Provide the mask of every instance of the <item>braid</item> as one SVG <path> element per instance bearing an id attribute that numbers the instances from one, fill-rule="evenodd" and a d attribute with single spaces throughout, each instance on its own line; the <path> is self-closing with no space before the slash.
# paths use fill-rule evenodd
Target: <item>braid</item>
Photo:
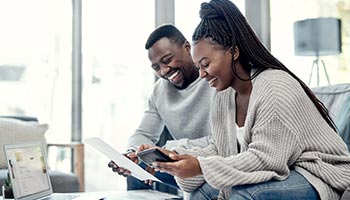
<path id="1" fill-rule="evenodd" d="M 192 39 L 195 44 L 205 38 L 212 38 L 211 42 L 219 45 L 226 49 L 237 47 L 240 51 L 240 61 L 245 69 L 249 66 L 258 70 L 251 76 L 250 80 L 254 78 L 263 71 L 269 68 L 277 69 L 285 71 L 298 81 L 305 92 L 317 108 L 320 113 L 332 129 L 333 128 L 336 132 L 336 127 L 326 108 L 322 102 L 318 100 L 308 86 L 271 54 L 260 41 L 246 19 L 236 6 L 230 0 L 212 0 L 208 3 L 201 3 L 200 15 L 201 21 L 196 28 L 193 34 Z M 244 80 L 237 75 L 234 64 L 233 63 L 232 71 L 239 79 Z"/>

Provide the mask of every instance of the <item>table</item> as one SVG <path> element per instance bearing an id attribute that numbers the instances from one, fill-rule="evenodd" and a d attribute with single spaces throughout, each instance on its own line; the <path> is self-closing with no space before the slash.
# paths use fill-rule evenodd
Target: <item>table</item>
<path id="1" fill-rule="evenodd" d="M 110 191 L 94 192 L 72 193 L 67 193 L 70 194 L 77 194 L 81 196 L 76 200 L 182 200 L 182 198 L 178 196 L 161 192 L 153 190 L 134 190 L 130 191 Z M 68 194 L 66 193 L 54 193 L 57 194 Z M 2 195 L 1 197 L 0 195 L 0 199 L 3 199 Z M 11 199 L 7 199 L 5 200 L 9 200 Z"/>
<path id="2" fill-rule="evenodd" d="M 133 190 L 131 191 L 123 191 L 103 192 L 94 192 L 94 195 L 102 194 L 102 197 L 105 193 L 105 198 L 102 200 L 182 200 L 182 198 L 178 196 L 161 192 L 154 190 Z"/>

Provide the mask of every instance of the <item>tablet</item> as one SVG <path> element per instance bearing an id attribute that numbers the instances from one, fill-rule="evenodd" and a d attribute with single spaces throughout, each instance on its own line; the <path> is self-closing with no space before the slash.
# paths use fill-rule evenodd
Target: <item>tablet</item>
<path id="1" fill-rule="evenodd" d="M 170 157 L 161 151 L 157 148 L 151 148 L 153 149 L 148 149 L 138 153 L 138 155 L 137 153 L 138 158 L 146 164 L 150 166 L 152 166 L 152 163 L 157 161 L 158 162 L 175 162 Z"/>

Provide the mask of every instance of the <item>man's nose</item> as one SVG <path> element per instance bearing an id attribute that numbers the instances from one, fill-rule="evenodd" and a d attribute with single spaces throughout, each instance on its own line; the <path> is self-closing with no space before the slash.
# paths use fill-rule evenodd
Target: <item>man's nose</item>
<path id="1" fill-rule="evenodd" d="M 201 78 L 205 78 L 208 74 L 205 70 L 201 69 L 199 70 L 199 74 Z"/>

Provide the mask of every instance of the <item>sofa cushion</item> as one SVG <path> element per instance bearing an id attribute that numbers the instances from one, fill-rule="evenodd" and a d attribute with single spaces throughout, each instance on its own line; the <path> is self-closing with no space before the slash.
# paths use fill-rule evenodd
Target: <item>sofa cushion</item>
<path id="1" fill-rule="evenodd" d="M 347 145 L 350 150 L 350 84 L 339 84 L 335 85 L 326 86 L 322 87 L 312 88 L 312 90 L 318 99 L 326 106 L 338 129 L 339 134 Z"/>
<path id="2" fill-rule="evenodd" d="M 78 179 L 74 174 L 70 173 L 65 173 L 58 171 L 52 170 L 48 170 L 49 174 L 53 191 L 53 192 L 60 193 L 79 192 L 79 183 Z M 3 185 L 4 182 L 7 177 L 7 169 L 0 169 L 0 185 Z M 0 195 L 2 195 L 2 191 L 0 189 Z"/>
<path id="3" fill-rule="evenodd" d="M 60 171 L 52 170 L 48 170 L 49 174 L 53 191 L 53 192 L 58 193 L 64 193 L 75 192 L 79 192 L 79 181 L 77 177 L 72 173 L 65 173 Z"/>
<path id="4" fill-rule="evenodd" d="M 0 144 L 0 168 L 7 168 L 4 151 L 3 146 L 6 144 L 14 144 L 19 143 L 39 141 L 43 143 L 44 151 L 47 156 L 47 143 L 44 135 L 48 128 L 48 124 L 40 124 L 36 122 L 31 122 L 8 118 L 0 118 L 0 139 L 1 137 Z"/>
<path id="5" fill-rule="evenodd" d="M 340 134 L 346 143 L 348 147 L 349 151 L 350 149 L 350 91 L 348 96 L 346 100 L 344 100 L 345 102 L 342 107 L 340 112 L 339 113 L 335 123 L 336 123 Z"/>

